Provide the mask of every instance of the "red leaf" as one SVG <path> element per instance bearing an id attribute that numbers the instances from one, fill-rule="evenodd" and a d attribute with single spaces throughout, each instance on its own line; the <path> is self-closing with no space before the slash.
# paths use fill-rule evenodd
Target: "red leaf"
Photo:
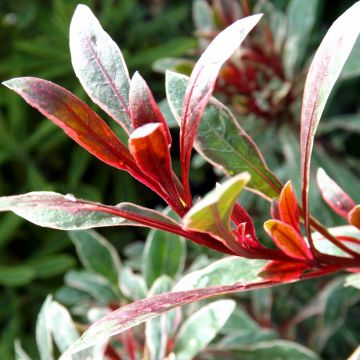
<path id="1" fill-rule="evenodd" d="M 324 200 L 334 212 L 347 219 L 349 213 L 355 206 L 354 202 L 347 193 L 346 193 L 338 186 L 336 182 L 329 177 L 324 170 L 320 168 L 317 173 L 317 183 L 320 190 L 322 196 Z"/>
<path id="2" fill-rule="evenodd" d="M 252 29 L 260 19 L 262 15 L 254 15 L 235 22 L 216 37 L 202 55 L 196 64 L 192 72 L 183 101 L 181 113 L 180 155 L 180 160 L 182 175 L 182 180 L 185 191 L 187 201 L 191 202 L 191 198 L 188 180 L 191 153 L 195 138 L 197 128 L 204 110 L 209 100 L 214 87 L 217 76 L 222 65 L 233 53 L 240 45 L 246 36 Z"/>
<path id="3" fill-rule="evenodd" d="M 104 121 L 86 104 L 70 92 L 60 86 L 48 81 L 31 77 L 23 77 L 9 80 L 3 84 L 17 93 L 28 103 L 64 130 L 66 134 L 91 153 L 104 162 L 117 168 L 132 171 L 137 168 L 133 158 L 128 150 L 120 141 Z"/>
<path id="4" fill-rule="evenodd" d="M 130 108 L 131 118 L 133 128 L 135 129 L 139 127 L 148 123 L 162 123 L 166 132 L 168 144 L 171 144 L 172 141 L 169 130 L 164 117 L 159 108 L 154 98 L 150 89 L 145 81 L 137 71 L 133 76 L 130 86 L 129 104 Z"/>
<path id="5" fill-rule="evenodd" d="M 349 223 L 356 227 L 360 229 L 360 205 L 356 205 L 348 215 L 348 219 Z"/>
<path id="6" fill-rule="evenodd" d="M 325 36 L 312 61 L 306 80 L 301 113 L 301 129 L 300 133 L 301 161 L 302 189 L 302 195 L 304 222 L 310 246 L 313 248 L 311 234 L 309 215 L 309 195 L 310 163 L 315 133 L 322 114 L 331 91 L 354 45 L 360 31 L 360 3 L 357 2 L 335 21 Z"/>
<path id="7" fill-rule="evenodd" d="M 299 279 L 303 272 L 305 270 L 309 268 L 307 264 L 299 262 L 274 261 L 271 261 L 257 275 L 269 280 L 281 282 L 285 281 L 286 282 Z"/>
<path id="8" fill-rule="evenodd" d="M 307 260 L 312 259 L 312 256 L 303 237 L 291 226 L 287 224 L 277 220 L 269 220 L 264 223 L 264 227 L 266 231 L 272 239 L 277 246 L 286 254 L 291 257 L 295 259 L 302 260 Z"/>
<path id="9" fill-rule="evenodd" d="M 129 148 L 131 153 L 134 157 L 138 166 L 149 176 L 162 187 L 167 196 L 170 205 L 183 215 L 185 209 L 181 202 L 180 198 L 178 194 L 171 166 L 171 160 L 166 131 L 163 124 L 159 123 L 149 123 L 138 128 L 130 135 L 129 142 Z"/>
<path id="10" fill-rule="evenodd" d="M 285 223 L 291 226 L 295 229 L 300 233 L 299 211 L 297 203 L 295 194 L 290 181 L 288 181 L 282 190 L 279 199 L 279 211 L 280 219 Z"/>

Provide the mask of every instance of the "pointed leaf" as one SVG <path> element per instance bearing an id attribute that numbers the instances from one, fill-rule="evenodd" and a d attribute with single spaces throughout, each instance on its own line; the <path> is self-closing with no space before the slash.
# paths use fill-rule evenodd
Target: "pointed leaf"
<path id="1" fill-rule="evenodd" d="M 110 165 L 120 169 L 130 170 L 136 168 L 134 161 L 127 148 L 123 145 L 112 131 L 107 125 L 91 108 L 78 98 L 67 90 L 51 82 L 37 78 L 27 77 L 15 78 L 5 82 L 3 84 L 23 97 L 26 102 L 37 109 L 44 115 L 65 131 L 67 135 L 102 161 Z"/>
<path id="2" fill-rule="evenodd" d="M 49 307 L 50 309 L 52 299 L 51 296 L 48 296 L 42 306 L 36 322 L 36 343 L 39 351 L 40 359 L 43 360 L 50 360 L 54 359 L 53 350 L 53 345 L 51 335 L 51 330 L 49 322 L 50 321 L 49 314 Z"/>
<path id="3" fill-rule="evenodd" d="M 181 113 L 180 155 L 180 159 L 183 184 L 187 184 L 188 180 L 190 157 L 198 126 L 204 110 L 209 100 L 215 84 L 218 73 L 221 67 L 240 45 L 247 35 L 257 23 L 260 19 L 262 15 L 253 15 L 235 22 L 226 29 L 216 36 L 197 62 L 193 70 L 184 96 Z"/>
<path id="4" fill-rule="evenodd" d="M 149 123 L 137 128 L 131 135 L 129 139 L 129 148 L 131 153 L 135 159 L 139 168 L 161 186 L 170 199 L 172 208 L 178 206 L 179 211 L 182 211 L 182 206 L 179 199 L 175 182 L 174 177 L 172 172 L 170 152 L 165 128 L 163 124 L 159 123 Z"/>
<path id="5" fill-rule="evenodd" d="M 293 190 L 291 182 L 287 182 L 282 191 L 279 198 L 279 203 L 278 203 L 280 219 L 285 223 L 291 226 L 295 229 L 300 233 L 300 224 L 299 211 L 295 194 Z"/>
<path id="6" fill-rule="evenodd" d="M 297 262 L 276 261 L 272 261 L 264 267 L 259 274 L 261 277 L 275 281 L 281 282 L 284 281 L 289 281 L 299 279 L 304 270 L 308 268 L 308 265 L 303 263 Z"/>
<path id="7" fill-rule="evenodd" d="M 93 101 L 124 128 L 126 132 L 131 133 L 132 127 L 129 109 L 129 96 L 130 82 L 127 68 L 122 53 L 116 44 L 102 28 L 100 24 L 94 15 L 88 7 L 84 5 L 78 5 L 73 16 L 70 27 L 70 49 L 73 68 L 83 87 Z"/>
<path id="8" fill-rule="evenodd" d="M 174 348 L 175 358 L 179 360 L 192 360 L 197 355 L 212 341 L 223 326 L 235 308 L 236 304 L 234 300 L 219 300 L 203 307 L 198 311 L 189 317 L 182 325 L 177 335 Z"/>
<path id="9" fill-rule="evenodd" d="M 296 229 L 295 229 L 289 225 L 277 220 L 269 220 L 264 223 L 264 227 L 266 231 L 272 239 L 277 246 L 286 254 L 291 257 L 300 260 L 307 260 L 312 258 L 310 251 L 305 241 Z"/>
<path id="10" fill-rule="evenodd" d="M 236 243 L 230 229 L 230 217 L 237 198 L 250 178 L 249 173 L 243 173 L 227 180 L 222 184 L 217 186 L 214 190 L 209 193 L 189 210 L 183 219 L 183 224 L 186 229 L 209 233 L 216 237 L 222 241 L 234 251 L 232 242 Z"/>
<path id="11" fill-rule="evenodd" d="M 356 205 L 348 215 L 348 217 L 349 223 L 353 225 L 359 229 L 360 229 L 360 205 Z"/>
<path id="12" fill-rule="evenodd" d="M 159 107 L 156 102 L 150 89 L 145 81 L 137 71 L 131 80 L 129 102 L 132 124 L 133 128 L 135 129 L 149 123 L 162 123 L 164 127 L 166 134 L 168 144 L 171 144 L 172 140 L 167 124 L 163 115 Z"/>
<path id="13" fill-rule="evenodd" d="M 311 244 L 311 236 L 309 220 L 309 207 L 308 198 L 311 154 L 316 130 L 330 93 L 355 43 L 360 31 L 360 2 L 357 2 L 335 21 L 327 33 L 316 53 L 310 67 L 307 77 L 305 85 L 301 116 L 301 131 L 300 136 L 301 158 L 302 192 L 302 198 L 305 224 L 307 235 Z"/>
<path id="14" fill-rule="evenodd" d="M 15 340 L 14 349 L 15 360 L 31 360 L 30 356 L 28 355 L 22 347 L 20 340 Z"/>
<path id="15" fill-rule="evenodd" d="M 92 230 L 85 231 L 73 231 L 68 234 L 75 245 L 77 253 L 81 262 L 86 270 L 91 271 L 103 276 L 115 285 L 117 285 L 119 274 L 121 270 L 121 265 L 119 256 L 114 246 L 98 233 Z"/>
<path id="16" fill-rule="evenodd" d="M 147 293 L 147 287 L 144 278 L 140 275 L 134 273 L 131 268 L 126 266 L 127 267 L 123 267 L 119 280 L 119 286 L 122 293 L 128 298 L 133 300 L 137 300 L 145 298 Z"/>
<path id="17" fill-rule="evenodd" d="M 341 216 L 347 219 L 349 213 L 355 206 L 354 202 L 347 193 L 344 192 L 336 182 L 329 177 L 323 169 L 319 168 L 317 172 L 317 184 L 320 190 L 322 196 L 324 200 L 328 205 L 331 209 Z"/>
<path id="18" fill-rule="evenodd" d="M 212 97 L 205 110 L 198 129 L 195 145 L 195 149 L 208 161 L 213 165 L 220 168 L 231 176 L 246 171 L 252 175 L 247 187 L 254 191 L 269 199 L 277 198 L 282 188 L 282 184 L 268 168 L 259 150 L 251 139 L 239 125 L 233 115 L 225 106 Z M 166 74 L 166 86 L 167 98 L 175 119 L 180 123 L 180 115 L 182 100 L 184 96 L 188 82 L 188 77 L 168 71 Z"/>
<path id="19" fill-rule="evenodd" d="M 77 352 L 87 348 L 98 342 L 104 341 L 110 337 L 126 330 L 147 320 L 154 318 L 160 314 L 171 310 L 177 307 L 214 296 L 236 292 L 266 287 L 274 285 L 273 281 L 264 281 L 249 283 L 238 283 L 226 286 L 216 286 L 186 291 L 166 293 L 134 302 L 119 309 L 99 320 L 89 327 L 78 341 L 69 349 L 68 354 Z"/>
<path id="20" fill-rule="evenodd" d="M 64 230 L 83 230 L 96 227 L 115 226 L 124 225 L 152 227 L 173 232 L 182 236 L 186 234 L 175 221 L 159 212 L 129 203 L 121 203 L 115 206 L 110 206 L 75 198 L 74 196 L 69 194 L 65 196 L 54 192 L 32 192 L 27 194 L 4 197 L 0 197 L 0 211 L 11 211 L 31 222 L 40 226 Z"/>

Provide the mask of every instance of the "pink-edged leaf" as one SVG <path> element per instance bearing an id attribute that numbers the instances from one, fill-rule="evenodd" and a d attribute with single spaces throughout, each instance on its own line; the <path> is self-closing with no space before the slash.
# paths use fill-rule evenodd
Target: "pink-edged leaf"
<path id="1" fill-rule="evenodd" d="M 301 276 L 304 271 L 310 267 L 307 264 L 299 262 L 275 261 L 271 261 L 262 269 L 258 275 L 264 278 L 269 280 L 282 282 L 285 281 L 298 280 Z"/>
<path id="2" fill-rule="evenodd" d="M 150 89 L 145 81 L 138 72 L 135 72 L 131 80 L 130 89 L 129 102 L 132 124 L 133 128 L 135 129 L 143 125 L 150 123 L 162 123 L 166 132 L 167 140 L 168 144 L 172 143 L 170 132 L 164 117 L 159 107 L 156 102 Z"/>
<path id="3" fill-rule="evenodd" d="M 129 151 L 120 141 L 104 121 L 86 104 L 70 92 L 60 86 L 48 81 L 31 77 L 23 77 L 9 80 L 3 83 L 7 87 L 16 92 L 29 104 L 40 111 L 44 115 L 65 131 L 65 133 L 79 144 L 102 161 L 117 168 L 129 171 L 136 168 L 136 164 Z"/>
<path id="4" fill-rule="evenodd" d="M 78 5 L 73 16 L 70 27 L 70 49 L 73 68 L 83 87 L 92 100 L 109 115 L 122 126 L 127 133 L 131 133 L 132 129 L 129 108 L 129 93 L 130 83 L 128 71 L 122 54 L 117 45 L 103 29 L 94 15 L 88 7 L 84 5 Z"/>
<path id="5" fill-rule="evenodd" d="M 349 213 L 356 205 L 347 193 L 345 193 L 335 181 L 328 176 L 324 170 L 320 168 L 317 172 L 317 184 L 319 188 L 321 194 L 324 200 L 328 205 L 331 209 L 339 215 L 347 219 Z"/>
<path id="6" fill-rule="evenodd" d="M 211 96 L 219 70 L 223 64 L 234 52 L 240 45 L 247 35 L 257 23 L 260 19 L 262 15 L 255 15 L 239 20 L 220 33 L 211 43 L 202 55 L 196 64 L 192 72 L 190 79 L 183 101 L 181 113 L 180 155 L 182 178 L 187 197 L 190 197 L 190 192 L 187 185 L 191 153 L 198 125 L 204 110 Z"/>
<path id="7" fill-rule="evenodd" d="M 294 192 L 290 181 L 286 183 L 286 184 L 282 190 L 279 199 L 279 204 L 278 204 L 280 219 L 285 223 L 291 226 L 295 229 L 300 233 L 299 211 L 296 199 L 296 196 Z"/>
<path id="8" fill-rule="evenodd" d="M 277 246 L 287 255 L 295 259 L 302 260 L 307 260 L 312 259 L 311 253 L 305 241 L 298 231 L 291 226 L 287 224 L 277 220 L 269 220 L 264 223 L 264 227 L 266 231 L 272 239 Z"/>
<path id="9" fill-rule="evenodd" d="M 309 239 L 310 246 L 312 246 L 311 235 L 309 220 L 309 202 L 308 195 L 309 191 L 310 161 L 314 138 L 316 130 L 330 93 L 355 43 L 360 31 L 360 2 L 357 2 L 335 21 L 328 31 L 316 53 L 310 67 L 305 85 L 301 116 L 301 130 L 300 135 L 301 157 L 302 193 L 302 198 L 305 224 L 307 236 Z"/>
<path id="10" fill-rule="evenodd" d="M 97 227 L 127 225 L 135 226 L 158 227 L 180 229 L 179 225 L 172 219 L 156 211 L 128 203 L 121 203 L 115 206 L 110 206 L 75 198 L 72 194 L 64 195 L 53 192 L 31 192 L 26 194 L 3 197 L 0 197 L 0 211 L 11 211 L 23 218 L 37 225 L 50 228 L 65 230 L 76 230 L 87 229 Z"/>
<path id="11" fill-rule="evenodd" d="M 350 212 L 348 215 L 348 219 L 349 223 L 358 228 L 359 230 L 360 228 L 360 205 L 356 205 Z"/>
<path id="12" fill-rule="evenodd" d="M 182 213 L 184 208 L 178 195 L 173 173 L 172 170 L 170 153 L 166 130 L 162 123 L 149 123 L 139 127 L 130 135 L 129 142 L 129 148 L 139 168 L 161 186 L 168 197 L 170 201 L 170 205 Z"/>
<path id="13" fill-rule="evenodd" d="M 216 286 L 191 290 L 166 293 L 140 300 L 125 306 L 109 314 L 97 321 L 86 330 L 78 341 L 73 344 L 65 354 L 68 355 L 81 351 L 99 342 L 105 341 L 110 337 L 118 334 L 132 327 L 177 307 L 195 302 L 215 296 L 237 292 L 263 288 L 275 285 L 277 283 L 270 280 L 264 280 L 256 282 L 240 282 L 232 285 Z"/>

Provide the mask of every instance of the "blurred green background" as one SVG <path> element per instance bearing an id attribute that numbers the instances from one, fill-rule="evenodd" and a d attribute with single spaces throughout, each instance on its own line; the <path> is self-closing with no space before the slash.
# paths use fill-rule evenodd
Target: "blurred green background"
<path id="1" fill-rule="evenodd" d="M 0 196 L 16 194 L 38 190 L 47 190 L 73 194 L 78 197 L 110 204 L 126 201 L 151 207 L 162 205 L 148 190 L 129 176 L 103 164 L 71 141 L 65 134 L 27 105 L 20 97 L 3 87 L 0 91 Z M 14 214 L 0 214 L 0 353 L 2 359 L 11 359 L 14 339 L 20 337 L 27 347 L 32 347 L 35 318 L 46 295 L 54 291 L 62 285 L 64 272 L 79 265 L 73 246 L 66 233 L 37 227 L 24 221 Z M 0 79 L 5 80 L 18 76 L 36 76 L 53 81 L 67 88 L 88 102 L 72 70 L 68 45 L 68 30 L 71 17 L 78 1 L 68 0 L 17 0 L 0 0 Z M 164 98 L 164 77 L 152 70 L 152 62 L 163 57 L 180 57 L 191 53 L 198 43 L 193 34 L 191 11 L 191 1 L 171 0 L 94 0 L 81 2 L 90 6 L 104 28 L 113 38 L 122 50 L 131 74 L 137 69 L 144 76 L 159 101 Z M 354 190 L 353 180 L 360 175 L 354 169 L 359 169 L 360 142 L 360 125 L 355 126 L 353 130 L 345 134 L 337 128 L 325 130 L 325 142 L 342 143 L 340 155 L 348 157 L 351 164 L 348 185 Z M 360 78 L 355 77 L 342 82 L 336 90 L 336 101 L 332 100 L 326 114 L 337 117 L 344 113 L 356 114 L 359 109 Z M 355 1 L 322 1 L 317 25 L 311 41 L 312 50 L 316 48 L 329 25 Z M 122 255 L 127 244 L 145 239 L 147 231 L 137 228 L 101 230 Z M 216 177 L 210 165 L 204 164 L 197 168 L 192 177 L 195 194 L 204 194 L 213 187 Z M 313 293 L 317 286 L 314 282 L 307 288 L 306 283 L 294 291 L 297 295 Z M 287 0 L 273 0 L 274 4 L 281 9 L 286 8 Z M 360 316 L 359 308 L 354 307 L 350 316 L 354 319 Z M 287 302 L 286 296 L 280 294 L 278 302 Z M 349 331 L 348 337 L 354 336 L 350 343 L 356 342 L 358 338 Z M 344 352 L 349 353 L 349 346 L 344 342 Z M 106 114 L 99 112 L 107 121 Z M 196 255 L 204 250 L 195 250 Z"/>

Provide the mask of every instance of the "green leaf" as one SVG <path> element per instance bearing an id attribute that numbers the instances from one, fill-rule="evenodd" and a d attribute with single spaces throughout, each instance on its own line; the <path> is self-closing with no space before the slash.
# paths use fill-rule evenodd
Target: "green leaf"
<path id="1" fill-rule="evenodd" d="M 317 15 L 317 11 L 319 0 L 308 0 L 304 2 L 303 0 L 291 0 L 287 8 L 287 31 L 283 54 L 283 60 L 286 76 L 291 79 L 299 68 L 304 57 L 309 43 L 311 33 L 313 29 Z"/>
<path id="2" fill-rule="evenodd" d="M 28 355 L 22 347 L 20 340 L 16 340 L 15 343 L 14 348 L 15 356 L 15 360 L 31 360 L 30 356 Z"/>
<path id="3" fill-rule="evenodd" d="M 202 288 L 215 285 L 229 285 L 238 282 L 256 281 L 260 279 L 257 275 L 261 269 L 265 266 L 267 262 L 263 260 L 259 260 L 236 257 L 226 257 L 226 258 L 216 261 L 204 268 L 190 273 L 181 278 L 174 288 L 174 291 L 190 290 L 191 289 Z"/>
<path id="4" fill-rule="evenodd" d="M 50 360 L 54 359 L 53 350 L 53 345 L 51 335 L 51 330 L 49 322 L 50 321 L 49 314 L 49 307 L 51 306 L 52 298 L 51 296 L 48 296 L 43 304 L 39 314 L 37 318 L 36 327 L 36 341 L 39 352 L 40 358 L 42 360 Z"/>
<path id="5" fill-rule="evenodd" d="M 62 274 L 75 265 L 75 259 L 69 255 L 63 254 L 58 254 L 60 255 L 55 255 L 37 259 L 34 259 L 26 263 L 32 270 L 35 274 L 36 278 L 44 279 L 53 277 Z"/>
<path id="6" fill-rule="evenodd" d="M 96 300 L 101 304 L 106 305 L 118 300 L 118 296 L 112 286 L 107 280 L 100 276 L 95 274 L 89 273 L 85 271 L 78 271 L 70 270 L 65 276 L 64 280 L 66 285 L 73 288 L 80 290 L 89 294 Z"/>
<path id="7" fill-rule="evenodd" d="M 194 0 L 192 6 L 193 21 L 196 29 L 201 31 L 202 32 L 209 32 L 214 29 L 214 23 L 212 9 L 207 1 L 203 0 Z"/>
<path id="8" fill-rule="evenodd" d="M 208 233 L 209 233 L 221 239 L 225 239 L 230 236 L 231 238 L 230 218 L 234 205 L 239 195 L 250 179 L 250 175 L 247 173 L 242 173 L 226 180 L 223 184 L 218 184 L 216 188 L 209 193 L 192 207 L 186 214 L 183 219 L 183 222 L 186 229 Z M 227 245 L 231 246 L 228 242 Z"/>
<path id="9" fill-rule="evenodd" d="M 357 274 L 352 274 L 347 276 L 345 279 L 344 287 L 345 286 L 351 286 L 356 288 L 360 290 L 360 273 L 355 273 Z"/>
<path id="10" fill-rule="evenodd" d="M 271 199 L 278 198 L 282 185 L 276 177 L 268 168 L 259 150 L 251 139 L 239 125 L 230 111 L 221 103 L 212 97 L 205 110 L 200 122 L 195 143 L 195 149 L 208 161 L 213 165 L 220 168 L 231 176 L 246 171 L 250 173 L 251 178 L 247 186 L 249 189 L 259 193 L 265 197 Z M 178 123 L 180 123 L 180 115 L 183 97 L 185 93 L 189 78 L 184 75 L 178 74 L 168 71 L 166 74 L 166 85 L 167 99 L 174 116 Z"/>
<path id="11" fill-rule="evenodd" d="M 232 350 L 232 354 L 238 358 L 242 360 L 258 360 L 262 359 L 271 360 L 320 360 L 320 357 L 309 349 L 304 347 L 303 346 L 293 342 L 281 340 L 275 340 L 271 341 L 265 342 L 260 342 L 255 344 L 251 344 L 247 345 L 242 348 L 240 346 L 237 350 L 236 347 Z"/>
<path id="12" fill-rule="evenodd" d="M 68 234 L 76 247 L 76 250 L 80 260 L 86 270 L 91 272 L 92 271 L 103 276 L 115 285 L 117 285 L 121 266 L 120 259 L 114 246 L 99 234 L 92 230 L 88 230 L 86 231 L 73 231 Z"/>
<path id="13" fill-rule="evenodd" d="M 146 242 L 143 254 L 142 268 L 142 272 L 148 286 L 152 285 L 156 279 L 162 275 L 167 275 L 172 278 L 176 278 L 183 270 L 186 254 L 186 246 L 185 239 L 176 235 L 162 231 L 152 229 L 149 233 Z"/>
<path id="14" fill-rule="evenodd" d="M 132 129 L 130 116 L 128 108 L 129 102 L 129 89 L 130 83 L 128 71 L 122 53 L 116 44 L 102 28 L 99 22 L 88 7 L 84 5 L 78 5 L 72 19 L 70 29 L 70 48 L 73 67 L 76 74 L 85 90 L 93 101 L 116 121 L 123 126 L 124 130 L 131 134 Z"/>
<path id="15" fill-rule="evenodd" d="M 34 280 L 35 276 L 35 272 L 31 267 L 23 265 L 9 266 L 2 265 L 0 268 L 0 284 L 6 286 L 14 287 L 17 286 L 22 286 L 28 284 Z"/>
<path id="16" fill-rule="evenodd" d="M 236 304 L 233 300 L 220 300 L 205 306 L 186 320 L 181 327 L 176 338 L 175 343 L 174 351 L 176 359 L 181 360 L 191 360 L 205 348 L 214 338 L 225 323 L 235 308 Z"/>
<path id="17" fill-rule="evenodd" d="M 120 272 L 119 286 L 122 293 L 124 295 L 128 298 L 134 300 L 144 299 L 147 295 L 147 287 L 144 279 L 140 275 L 134 274 L 130 267 L 123 267 L 121 273 Z"/>

